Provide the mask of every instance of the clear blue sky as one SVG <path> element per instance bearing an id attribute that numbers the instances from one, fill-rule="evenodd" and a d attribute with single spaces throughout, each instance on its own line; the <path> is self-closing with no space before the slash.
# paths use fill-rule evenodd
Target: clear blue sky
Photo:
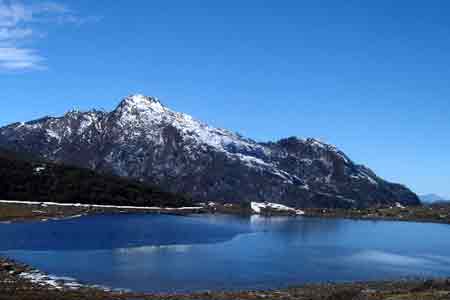
<path id="1" fill-rule="evenodd" d="M 213 125 L 228 128 L 260 141 L 273 140 L 286 136 L 317 137 L 338 146 L 357 162 L 365 164 L 387 179 L 407 184 L 418 193 L 433 192 L 450 197 L 450 1 L 295 1 L 231 0 L 227 1 L 191 0 L 187 1 L 63 0 L 50 2 L 30 1 L 21 2 L 0 0 L 0 125 L 36 118 L 45 115 L 59 115 L 71 108 L 89 109 L 94 107 L 112 109 L 123 96 L 137 92 L 160 97 L 164 103 L 173 109 L 186 112 Z"/>

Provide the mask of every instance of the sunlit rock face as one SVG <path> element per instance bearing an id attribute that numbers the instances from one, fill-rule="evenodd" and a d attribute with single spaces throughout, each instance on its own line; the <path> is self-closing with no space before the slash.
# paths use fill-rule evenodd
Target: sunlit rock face
<path id="1" fill-rule="evenodd" d="M 406 205 L 416 205 L 420 203 L 418 197 L 404 186 L 387 182 L 362 165 L 357 165 L 336 147 L 311 138 L 303 139 L 292 137 L 275 142 L 259 143 L 224 129 L 215 128 L 194 119 L 189 115 L 173 111 L 161 103 L 157 98 L 140 95 L 127 96 L 112 112 L 94 110 L 85 112 L 71 111 L 60 117 L 48 117 L 24 123 L 16 123 L 0 128 L 0 146 L 17 151 L 32 153 L 48 160 L 72 164 L 104 172 L 133 178 L 159 185 L 168 191 L 192 195 L 195 199 L 231 202 L 267 201 L 285 204 L 295 207 L 359 207 L 400 203 Z"/>

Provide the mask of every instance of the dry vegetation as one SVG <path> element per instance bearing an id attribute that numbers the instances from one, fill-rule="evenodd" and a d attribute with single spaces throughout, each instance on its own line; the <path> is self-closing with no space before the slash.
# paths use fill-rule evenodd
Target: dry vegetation
<path id="1" fill-rule="evenodd" d="M 405 221 L 428 222 L 441 223 L 450 224 L 450 204 L 438 204 L 440 205 L 420 206 L 408 207 L 404 208 L 392 207 L 379 208 L 357 209 L 305 209 L 306 216 L 313 217 L 345 218 L 356 219 L 379 220 L 396 220 Z"/>

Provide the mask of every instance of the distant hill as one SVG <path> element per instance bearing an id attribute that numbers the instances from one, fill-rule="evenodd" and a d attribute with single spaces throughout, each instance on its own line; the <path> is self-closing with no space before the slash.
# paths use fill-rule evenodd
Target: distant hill
<path id="1" fill-rule="evenodd" d="M 149 206 L 163 206 L 170 207 L 191 206 L 189 198 L 165 192 L 154 186 L 111 175 L 102 175 L 88 169 L 41 161 L 30 156 L 0 149 L 0 200 L 11 200 L 45 202 L 74 203 L 114 205 Z"/>
<path id="2" fill-rule="evenodd" d="M 420 200 L 424 203 L 428 203 L 445 202 L 450 201 L 450 199 L 447 199 L 438 195 L 434 194 L 428 194 L 424 195 L 421 195 L 419 196 Z"/>

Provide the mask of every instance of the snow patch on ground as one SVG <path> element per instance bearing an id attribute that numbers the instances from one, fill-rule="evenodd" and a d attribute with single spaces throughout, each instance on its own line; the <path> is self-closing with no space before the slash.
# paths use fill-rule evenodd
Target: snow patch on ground
<path id="1" fill-rule="evenodd" d="M 122 209 L 145 210 L 153 210 L 158 211 L 162 210 L 169 211 L 197 210 L 204 208 L 202 207 L 181 207 L 177 208 L 155 207 L 148 207 L 126 206 L 102 205 L 89 204 L 73 203 L 67 203 L 45 202 L 19 201 L 0 200 L 0 203 L 11 204 L 37 205 L 46 206 L 53 206 L 74 207 L 97 208 L 107 208 Z M 74 217 L 79 217 L 78 215 Z"/>
<path id="2" fill-rule="evenodd" d="M 65 289 L 71 289 L 73 290 L 80 289 L 83 285 L 75 281 L 75 279 L 66 277 L 59 277 L 45 274 L 36 270 L 32 270 L 27 272 L 23 272 L 19 274 L 20 277 L 31 282 L 31 283 L 56 289 L 60 290 Z"/>
<path id="3" fill-rule="evenodd" d="M 395 207 L 403 209 L 407 208 L 398 202 L 396 202 L 395 205 Z"/>
<path id="4" fill-rule="evenodd" d="M 27 280 L 33 284 L 37 285 L 51 289 L 58 290 L 77 290 L 83 288 L 92 288 L 109 292 L 113 291 L 124 292 L 130 292 L 130 290 L 124 289 L 113 289 L 105 286 L 99 285 L 90 285 L 82 284 L 75 279 L 70 277 L 65 277 L 50 275 L 44 273 L 38 270 L 34 269 L 20 273 L 18 276 L 26 280 Z"/>
<path id="5" fill-rule="evenodd" d="M 34 168 L 34 172 L 35 174 L 39 174 L 47 168 L 43 166 L 39 166 L 41 167 L 36 167 Z"/>
<path id="6" fill-rule="evenodd" d="M 264 210 L 266 209 L 270 209 L 282 212 L 292 212 L 298 215 L 303 215 L 306 213 L 305 212 L 299 209 L 295 209 L 281 204 L 266 202 L 251 202 L 251 207 L 252 211 L 258 214 L 259 214 Z"/>

